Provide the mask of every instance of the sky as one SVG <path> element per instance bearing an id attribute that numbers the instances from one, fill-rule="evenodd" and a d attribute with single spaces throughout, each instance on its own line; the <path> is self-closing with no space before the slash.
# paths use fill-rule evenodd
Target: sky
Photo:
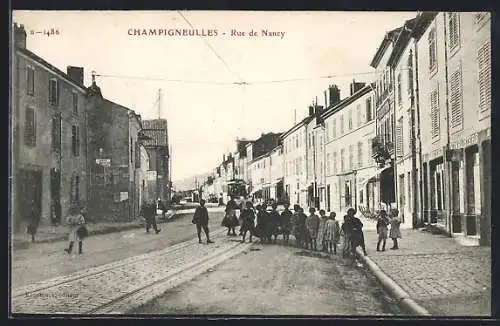
<path id="1" fill-rule="evenodd" d="M 316 99 L 321 106 L 325 102 L 323 92 L 331 84 L 337 84 L 341 90 L 341 98 L 349 97 L 349 85 L 352 80 L 368 82 L 374 79 L 374 70 L 369 65 L 386 32 L 400 26 L 407 20 L 416 16 L 416 12 L 305 12 L 171 11 L 14 11 L 12 21 L 24 25 L 27 32 L 27 48 L 64 72 L 68 65 L 84 67 L 85 85 L 91 85 L 91 71 L 97 72 L 96 81 L 105 98 L 134 110 L 144 119 L 163 118 L 168 119 L 170 144 L 172 148 L 172 179 L 177 180 L 213 170 L 221 161 L 224 153 L 236 151 L 236 138 L 257 139 L 262 133 L 286 131 L 307 115 L 308 107 Z M 200 35 L 168 35 L 169 30 L 196 29 Z M 157 35 L 132 35 L 144 29 L 156 31 Z M 59 34 L 47 35 L 35 32 L 56 29 Z M 273 32 L 274 36 L 264 35 L 263 31 Z"/>

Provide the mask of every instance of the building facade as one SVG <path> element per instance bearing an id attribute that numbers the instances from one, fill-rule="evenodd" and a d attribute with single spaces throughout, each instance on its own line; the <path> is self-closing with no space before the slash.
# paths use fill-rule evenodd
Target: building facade
<path id="1" fill-rule="evenodd" d="M 83 84 L 83 68 L 69 67 L 67 73 L 61 71 L 26 48 L 26 32 L 23 26 L 15 24 L 13 29 L 12 66 L 12 112 L 11 116 L 12 180 L 11 202 L 14 233 L 22 230 L 27 221 L 33 220 L 42 225 L 56 225 L 62 222 L 71 207 L 81 207 L 87 205 L 88 185 L 86 139 L 87 110 L 93 105 L 87 101 L 86 90 Z"/>
<path id="2" fill-rule="evenodd" d="M 88 89 L 89 97 L 94 104 L 88 114 L 88 146 L 90 173 L 90 192 L 89 213 L 95 220 L 128 221 L 134 219 L 139 215 L 140 205 L 140 186 L 137 182 L 137 171 L 140 167 L 140 142 L 141 118 L 135 112 L 123 106 L 103 98 L 100 89 L 93 80 L 92 84 Z"/>
<path id="3" fill-rule="evenodd" d="M 377 167 L 371 156 L 371 143 L 375 135 L 375 123 L 373 99 L 373 85 L 369 85 L 353 82 L 349 97 L 341 101 L 324 112 L 322 116 L 325 126 L 324 130 L 326 139 L 325 148 L 326 155 L 325 166 L 326 204 L 323 208 L 337 212 L 345 212 L 347 208 L 355 208 L 360 214 L 378 207 L 378 194 L 379 182 L 377 178 Z"/>
<path id="4" fill-rule="evenodd" d="M 421 22 L 416 31 L 418 61 L 418 80 L 422 155 L 423 215 L 425 220 L 436 225 L 448 233 L 458 237 L 466 237 L 484 244 L 490 244 L 491 214 L 491 49 L 490 14 L 473 12 L 463 13 L 456 12 L 420 15 Z"/>
<path id="5" fill-rule="evenodd" d="M 157 171 L 156 194 L 156 198 L 161 200 L 165 203 L 171 202 L 171 189 L 172 187 L 170 165 L 170 156 L 168 132 L 168 124 L 166 119 L 153 119 L 151 120 L 142 120 L 142 133 L 146 138 L 143 143 L 150 156 L 150 169 L 156 171 Z"/>

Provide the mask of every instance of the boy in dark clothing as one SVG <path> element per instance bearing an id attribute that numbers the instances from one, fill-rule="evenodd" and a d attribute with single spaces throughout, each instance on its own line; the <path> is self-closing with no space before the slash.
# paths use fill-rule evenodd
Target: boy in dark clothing
<path id="1" fill-rule="evenodd" d="M 201 232 L 202 228 L 207 238 L 207 243 L 212 243 L 214 242 L 210 240 L 209 235 L 208 223 L 209 219 L 208 212 L 207 208 L 203 205 L 205 205 L 205 200 L 201 199 L 200 202 L 200 207 L 197 207 L 194 214 L 193 219 L 193 224 L 196 224 L 198 239 L 200 244 L 202 243 L 201 234 Z"/>
<path id="2" fill-rule="evenodd" d="M 280 219 L 284 242 L 288 245 L 289 238 L 292 228 L 292 213 L 289 209 L 289 204 L 285 202 L 284 207 L 284 211 L 280 214 Z"/>
<path id="3" fill-rule="evenodd" d="M 363 228 L 363 224 L 359 218 L 355 217 L 355 213 L 356 213 L 355 209 L 351 208 L 347 210 L 347 219 L 348 223 L 347 227 L 351 234 L 351 246 L 353 257 L 354 258 L 357 256 L 355 251 L 358 246 L 361 246 L 365 257 L 367 254 L 365 245 L 364 236 L 362 229 Z"/>
<path id="4" fill-rule="evenodd" d="M 269 214 L 269 219 L 267 225 L 267 231 L 268 241 L 271 242 L 276 243 L 280 221 L 280 215 L 277 210 L 277 204 L 273 202 L 272 206 L 272 210 Z M 274 239 L 271 238 L 274 237 Z"/>

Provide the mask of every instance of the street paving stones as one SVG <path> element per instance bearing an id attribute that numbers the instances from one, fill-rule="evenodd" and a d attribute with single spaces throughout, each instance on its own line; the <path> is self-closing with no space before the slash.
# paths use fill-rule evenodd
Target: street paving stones
<path id="1" fill-rule="evenodd" d="M 419 230 L 403 230 L 403 238 L 399 240 L 399 250 L 390 250 L 393 241 L 388 238 L 385 252 L 376 252 L 377 234 L 370 226 L 371 221 L 362 220 L 368 227 L 364 234 L 369 256 L 379 267 L 414 299 L 427 309 L 434 315 L 467 315 L 475 311 L 459 303 L 450 304 L 457 298 L 463 298 L 476 296 L 480 298 L 481 303 L 477 304 L 476 310 L 478 315 L 490 315 L 491 277 L 491 247 L 472 247 L 462 246 L 453 239 L 443 235 L 433 234 Z"/>
<path id="2" fill-rule="evenodd" d="M 68 275 L 40 282 L 13 290 L 12 299 L 12 313 L 91 313 L 98 310 L 105 305 L 115 302 L 123 297 L 169 278 L 183 272 L 187 268 L 224 254 L 226 252 L 238 246 L 244 251 L 245 246 L 223 235 L 223 230 L 214 233 L 215 243 L 210 245 L 197 243 L 192 241 L 184 242 L 165 249 L 88 269 Z"/>

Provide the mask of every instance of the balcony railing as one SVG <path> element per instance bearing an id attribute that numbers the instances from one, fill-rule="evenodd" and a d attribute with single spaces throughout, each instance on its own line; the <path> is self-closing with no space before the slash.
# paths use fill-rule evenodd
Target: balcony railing
<path id="1" fill-rule="evenodd" d="M 372 139 L 372 156 L 378 164 L 384 164 L 387 160 L 391 158 L 391 154 L 394 149 L 393 143 L 387 140 L 389 137 L 386 135 L 378 135 Z"/>

